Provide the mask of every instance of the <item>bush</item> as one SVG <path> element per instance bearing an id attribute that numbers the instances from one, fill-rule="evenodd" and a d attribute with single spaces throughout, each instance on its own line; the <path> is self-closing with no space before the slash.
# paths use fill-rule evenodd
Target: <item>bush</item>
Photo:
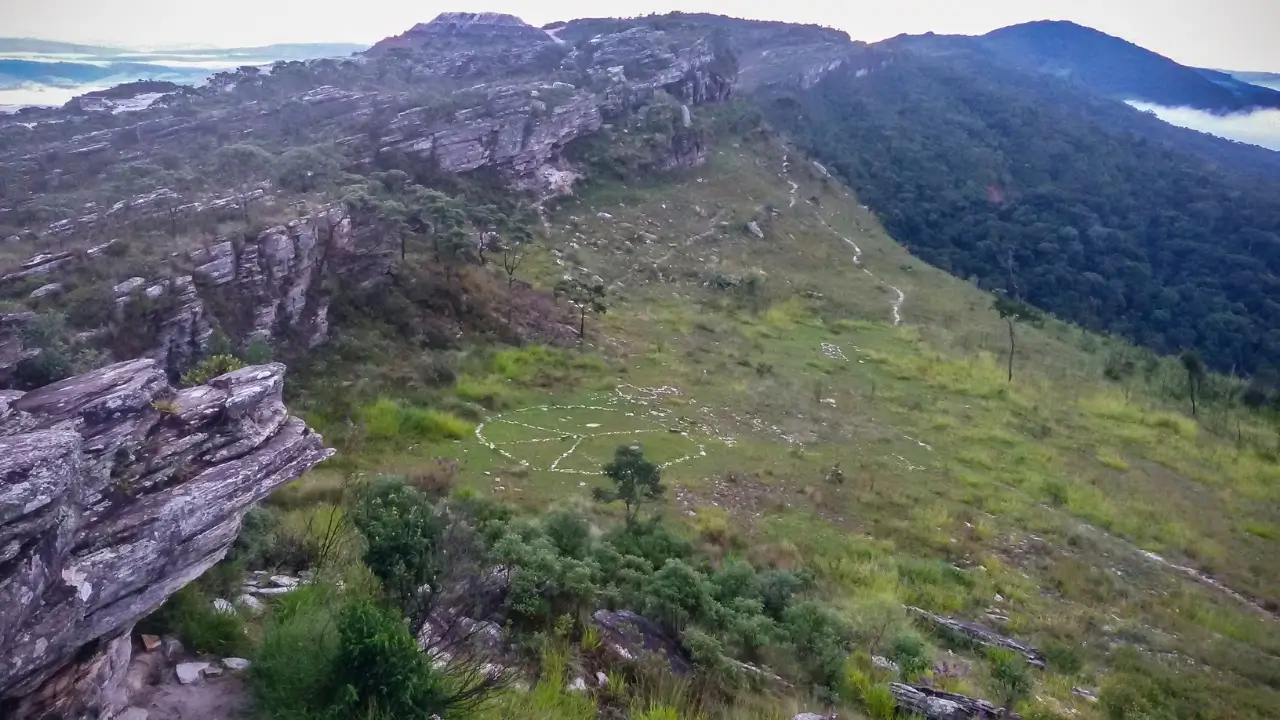
<path id="1" fill-rule="evenodd" d="M 712 607 L 711 588 L 705 577 L 678 559 L 669 559 L 650 580 L 644 589 L 647 596 L 643 612 L 648 618 L 664 624 L 671 629 L 679 631 L 691 622 L 706 616 Z"/>
<path id="2" fill-rule="evenodd" d="M 231 355 L 214 355 L 203 360 L 193 368 L 184 373 L 181 378 L 181 385 L 186 388 L 204 384 L 216 377 L 246 367 L 243 362 Z"/>
<path id="3" fill-rule="evenodd" d="M 509 392 L 507 387 L 496 378 L 476 378 L 463 376 L 457 380 L 453 389 L 455 396 L 467 401 L 477 403 L 490 410 L 499 410 L 507 406 L 509 402 Z"/>
<path id="4" fill-rule="evenodd" d="M 495 543 L 493 550 L 494 560 L 511 571 L 505 604 L 508 612 L 514 621 L 530 629 L 545 629 L 562 616 L 577 617 L 583 612 L 595 608 L 598 593 L 599 568 L 593 560 L 579 560 L 561 555 L 554 544 L 545 536 L 526 538 L 515 532 L 510 532 Z"/>
<path id="5" fill-rule="evenodd" d="M 227 561 L 248 569 L 298 571 L 313 567 L 317 562 L 320 550 L 308 533 L 289 527 L 277 511 L 264 508 L 253 508 L 245 514 L 240 533 L 227 555 Z"/>
<path id="6" fill-rule="evenodd" d="M 1069 644 L 1053 642 L 1045 645 L 1043 649 L 1049 669 L 1065 675 L 1077 675 L 1083 668 L 1084 662 L 1078 647 Z"/>
<path id="7" fill-rule="evenodd" d="M 423 586 L 435 586 L 443 570 L 441 539 L 444 535 L 447 521 L 422 494 L 398 481 L 384 480 L 362 489 L 353 512 L 353 521 L 366 539 L 365 563 L 381 581 L 389 597 L 398 607 L 410 609 Z"/>
<path id="8" fill-rule="evenodd" d="M 543 525 L 545 532 L 561 554 L 577 559 L 586 558 L 592 541 L 590 524 L 582 514 L 566 507 L 552 511 L 544 518 Z"/>
<path id="9" fill-rule="evenodd" d="M 829 609 L 814 601 L 803 601 L 788 608 L 784 614 L 782 627 L 793 646 L 798 660 L 808 679 L 815 684 L 834 688 L 839 686 L 850 644 L 850 632 L 843 620 Z"/>
<path id="10" fill-rule="evenodd" d="M 175 593 L 154 613 L 139 624 L 140 631 L 152 634 L 171 634 L 177 636 L 187 649 L 200 653 L 206 653 L 224 656 L 242 656 L 248 649 L 248 640 L 242 619 L 235 613 L 221 613 L 214 610 L 213 599 L 203 592 L 197 584 L 189 584 Z"/>
<path id="11" fill-rule="evenodd" d="M 630 555 L 642 558 L 655 567 L 661 567 L 670 559 L 686 560 L 693 555 L 693 547 L 689 542 L 675 534 L 668 526 L 659 522 L 651 522 L 619 526 L 606 535 L 607 542 L 623 555 Z"/>
<path id="12" fill-rule="evenodd" d="M 365 407 L 363 411 L 364 423 L 370 439 L 383 441 L 400 440 L 423 441 L 442 439 L 461 439 L 473 433 L 476 426 L 449 413 L 410 406 L 406 407 L 395 401 L 383 398 Z"/>
<path id="13" fill-rule="evenodd" d="M 459 470 L 457 461 L 452 459 L 440 457 L 435 459 L 427 468 L 408 474 L 405 479 L 406 483 L 424 494 L 427 499 L 434 501 L 445 498 L 453 491 Z"/>
<path id="14" fill-rule="evenodd" d="M 890 688 L 886 685 L 874 685 L 867 690 L 863 698 L 863 703 L 869 716 L 876 720 L 891 720 L 896 717 L 896 705 Z"/>
<path id="15" fill-rule="evenodd" d="M 331 686 L 337 694 L 335 706 L 346 717 L 410 718 L 427 716 L 444 711 L 446 693 L 442 679 L 435 675 L 399 613 L 380 609 L 366 601 L 354 601 L 342 610 L 338 625 L 339 643 Z"/>
<path id="16" fill-rule="evenodd" d="M 274 602 L 273 611 L 265 617 L 262 638 L 250 669 L 249 679 L 262 716 L 281 720 L 308 719 L 322 716 L 331 695 L 330 684 L 338 651 L 338 636 L 335 630 L 336 619 L 329 590 L 319 585 L 306 585 Z"/>
<path id="17" fill-rule="evenodd" d="M 907 682 L 912 682 L 928 671 L 930 663 L 927 649 L 923 640 L 918 634 L 913 631 L 908 630 L 895 635 L 890 641 L 888 647 L 888 657 L 898 664 L 902 681 Z"/>
<path id="18" fill-rule="evenodd" d="M 1032 680 L 1028 666 L 1022 657 L 1008 650 L 990 647 L 987 652 L 987 658 L 990 665 L 990 672 L 992 680 L 1000 694 L 1001 700 L 1006 708 L 1013 709 L 1031 691 Z"/>

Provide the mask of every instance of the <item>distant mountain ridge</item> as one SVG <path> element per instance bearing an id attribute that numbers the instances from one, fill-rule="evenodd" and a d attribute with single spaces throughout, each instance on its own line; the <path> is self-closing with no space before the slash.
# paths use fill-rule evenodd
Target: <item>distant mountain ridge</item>
<path id="1" fill-rule="evenodd" d="M 1001 28 L 977 39 L 982 45 L 1016 67 L 1044 72 L 1068 78 L 1103 94 L 1124 99 L 1140 100 L 1172 107 L 1189 107 L 1217 113 L 1227 113 L 1259 108 L 1280 108 L 1280 91 L 1245 82 L 1225 72 L 1189 67 L 1130 42 L 1071 22 L 1061 21 L 1041 21 Z"/>
<path id="2" fill-rule="evenodd" d="M 1280 91 L 1245 79 L 1242 73 L 1190 67 L 1123 39 L 1067 21 L 1038 21 L 999 29 L 981 36 L 937 35 L 903 35 L 884 41 L 882 45 L 910 50 L 928 55 L 946 55 L 958 53 L 984 53 L 1012 69 L 1050 75 L 1071 82 L 1095 93 L 1116 99 L 1141 101 L 1168 107 L 1185 107 L 1222 115 L 1262 108 L 1280 108 Z"/>
<path id="3" fill-rule="evenodd" d="M 147 51 L 67 43 L 27 38 L 0 38 L 0 90 L 55 88 L 75 88 L 94 89 L 121 82 L 162 81 L 190 84 L 202 82 L 214 72 L 232 69 L 241 65 L 259 65 L 271 62 L 347 56 L 362 50 L 367 46 L 347 43 L 296 43 L 250 47 Z M 0 96 L 0 106 L 6 103 Z"/>

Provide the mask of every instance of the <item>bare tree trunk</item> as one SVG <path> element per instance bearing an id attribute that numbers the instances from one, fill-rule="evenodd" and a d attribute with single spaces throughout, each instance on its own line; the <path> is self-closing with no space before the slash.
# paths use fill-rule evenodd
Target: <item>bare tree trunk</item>
<path id="1" fill-rule="evenodd" d="M 1008 369 L 1007 376 L 1008 382 L 1012 382 L 1013 372 L 1014 357 L 1016 349 L 1014 324 L 1012 320 L 1007 320 L 1008 327 L 1009 331 L 1010 349 L 1008 361 Z"/>

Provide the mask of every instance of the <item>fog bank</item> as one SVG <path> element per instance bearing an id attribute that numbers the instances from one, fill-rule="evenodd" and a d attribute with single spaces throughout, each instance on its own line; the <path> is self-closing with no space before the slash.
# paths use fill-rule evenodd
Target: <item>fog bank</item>
<path id="1" fill-rule="evenodd" d="M 1270 149 L 1280 151 L 1280 109 L 1262 109 L 1251 112 L 1222 116 L 1191 108 L 1179 107 L 1169 107 L 1138 101 L 1127 101 L 1131 106 L 1139 110 L 1152 112 L 1161 119 L 1171 124 L 1200 131 L 1220 137 L 1261 146 Z"/>

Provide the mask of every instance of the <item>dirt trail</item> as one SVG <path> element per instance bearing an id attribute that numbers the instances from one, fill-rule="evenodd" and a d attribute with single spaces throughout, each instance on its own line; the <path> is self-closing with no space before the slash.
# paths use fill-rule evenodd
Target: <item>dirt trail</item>
<path id="1" fill-rule="evenodd" d="M 886 282 L 877 276 L 862 264 L 862 250 L 853 240 L 839 233 L 827 223 L 820 212 L 815 208 L 814 213 L 821 224 L 829 231 L 853 249 L 854 255 L 852 259 L 855 266 L 859 268 L 868 276 L 878 283 L 894 292 L 896 297 L 891 304 L 892 324 L 898 327 L 902 322 L 902 307 L 906 299 L 906 294 L 901 289 Z M 784 153 L 781 178 L 790 185 L 790 205 L 795 206 L 798 184 L 790 179 L 786 174 L 789 168 L 788 155 Z"/>

